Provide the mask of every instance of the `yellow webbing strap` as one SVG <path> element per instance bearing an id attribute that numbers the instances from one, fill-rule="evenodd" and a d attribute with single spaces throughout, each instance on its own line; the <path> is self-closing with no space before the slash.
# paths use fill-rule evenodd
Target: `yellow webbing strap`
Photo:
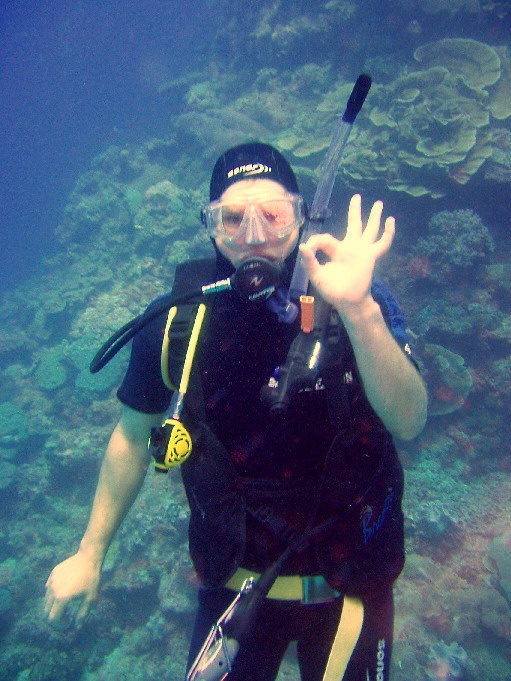
<path id="1" fill-rule="evenodd" d="M 169 311 L 165 328 L 161 356 L 161 375 L 166 387 L 173 391 L 177 389 L 171 382 L 168 370 L 169 333 L 169 330 L 173 320 L 177 312 L 177 307 L 172 307 Z"/>
<path id="2" fill-rule="evenodd" d="M 170 340 L 169 340 L 171 324 L 177 313 L 177 307 L 172 307 L 169 311 L 163 339 L 161 357 L 161 373 L 163 381 L 168 388 L 173 391 L 178 390 L 183 394 L 187 391 L 192 364 L 195 353 L 199 335 L 205 315 L 206 307 L 202 302 L 198 307 L 190 336 L 190 338 L 184 361 L 180 384 L 179 386 L 174 386 L 170 378 L 168 368 L 169 346 Z"/>
<path id="3" fill-rule="evenodd" d="M 191 334 L 189 343 L 186 354 L 179 390 L 180 393 L 185 394 L 187 390 L 193 360 L 195 353 L 199 335 L 205 315 L 206 309 L 206 305 L 201 303 L 198 308 Z"/>
<path id="4" fill-rule="evenodd" d="M 362 601 L 356 598 L 348 597 L 344 597 L 343 606 L 339 625 L 330 653 L 325 672 L 323 677 L 323 681 L 342 681 L 346 668 L 353 652 L 359 637 L 362 627 L 364 615 L 364 607 Z"/>

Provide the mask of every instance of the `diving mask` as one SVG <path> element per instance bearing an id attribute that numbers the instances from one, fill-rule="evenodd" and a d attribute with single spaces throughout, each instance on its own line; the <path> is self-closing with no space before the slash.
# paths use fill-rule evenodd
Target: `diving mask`
<path id="1" fill-rule="evenodd" d="M 234 201 L 214 201 L 202 210 L 202 220 L 206 227 L 208 235 L 213 238 L 220 237 L 229 243 L 241 242 L 252 245 L 261 244 L 273 239 L 283 239 L 290 235 L 294 229 L 301 227 L 306 220 L 304 202 L 301 196 L 290 193 L 287 197 L 271 199 L 263 201 L 249 201 L 242 203 Z"/>

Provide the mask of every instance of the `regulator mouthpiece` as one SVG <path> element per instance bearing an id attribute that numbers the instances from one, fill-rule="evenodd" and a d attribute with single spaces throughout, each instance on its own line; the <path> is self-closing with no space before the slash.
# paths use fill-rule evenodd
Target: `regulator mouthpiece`
<path id="1" fill-rule="evenodd" d="M 283 270 L 283 266 L 275 263 L 265 258 L 254 258 L 245 261 L 239 266 L 231 279 L 231 283 L 233 290 L 237 291 L 239 295 L 251 301 L 265 301 L 274 293 L 280 282 Z"/>

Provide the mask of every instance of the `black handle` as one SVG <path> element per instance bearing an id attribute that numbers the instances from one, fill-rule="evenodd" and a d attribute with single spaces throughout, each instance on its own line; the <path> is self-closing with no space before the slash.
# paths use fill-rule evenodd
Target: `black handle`
<path id="1" fill-rule="evenodd" d="M 355 119 L 364 103 L 371 86 L 372 81 L 370 76 L 366 74 L 361 74 L 357 79 L 351 94 L 347 103 L 345 111 L 342 117 L 343 121 L 350 124 L 354 123 Z"/>

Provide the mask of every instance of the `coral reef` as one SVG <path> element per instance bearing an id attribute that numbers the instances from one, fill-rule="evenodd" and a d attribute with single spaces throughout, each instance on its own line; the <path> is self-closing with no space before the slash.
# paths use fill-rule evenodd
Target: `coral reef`
<path id="1" fill-rule="evenodd" d="M 428 666 L 426 672 L 429 679 L 438 680 L 448 679 L 450 681 L 461 681 L 468 662 L 468 656 L 465 650 L 455 642 L 448 645 L 441 641 L 430 647 L 428 658 Z"/>
<path id="2" fill-rule="evenodd" d="M 8 461 L 0 460 L 0 490 L 4 490 L 10 487 L 14 481 L 17 470 L 16 466 Z"/>
<path id="3" fill-rule="evenodd" d="M 408 69 L 386 85 L 373 84 L 366 111 L 362 112 L 342 165 L 341 173 L 350 184 L 383 181 L 389 189 L 419 196 L 441 197 L 445 192 L 447 176 L 459 184 L 467 183 L 499 148 L 499 137 L 493 142 L 492 121 L 508 119 L 511 114 L 510 99 L 505 94 L 511 86 L 511 59 L 506 49 L 497 49 L 473 39 L 452 38 L 422 45 L 414 52 L 415 60 L 421 64 L 422 70 Z M 318 154 L 328 146 L 333 117 L 339 110 L 339 103 L 345 100 L 352 86 L 339 80 L 331 84 L 314 114 L 315 126 L 308 128 L 304 114 L 277 137 L 278 143 L 302 162 L 315 163 Z"/>
<path id="4" fill-rule="evenodd" d="M 473 379 L 470 371 L 466 368 L 464 360 L 461 356 L 441 346 L 434 344 L 426 344 L 422 356 L 426 368 L 424 377 L 429 389 L 429 414 L 438 415 L 451 413 L 461 408 L 470 392 L 473 384 Z"/>
<path id="5" fill-rule="evenodd" d="M 51 348 L 44 348 L 40 356 L 38 366 L 35 373 L 37 383 L 43 390 L 54 390 L 65 384 L 67 380 L 67 373 L 65 368 L 61 362 L 62 358 L 62 354 L 61 350 L 58 346 Z"/>
<path id="6" fill-rule="evenodd" d="M 406 192 L 414 196 L 430 195 L 434 197 L 443 193 L 439 185 L 443 172 L 460 184 L 465 184 L 493 154 L 490 126 L 491 118 L 504 119 L 510 116 L 511 112 L 502 101 L 501 87 L 509 88 L 509 55 L 500 56 L 495 49 L 473 40 L 455 39 L 444 40 L 418 47 L 414 56 L 423 65 L 423 70 L 409 73 L 398 78 L 388 86 L 376 88 L 371 98 L 372 108 L 368 115 L 368 123 L 353 141 L 352 152 L 343 165 L 343 172 L 355 179 L 384 179 L 389 189 Z M 362 147 L 365 151 L 366 164 L 356 162 Z"/>
<path id="7" fill-rule="evenodd" d="M 2 445 L 7 444 L 15 444 L 24 439 L 25 429 L 25 416 L 22 411 L 10 402 L 2 402 L 0 405 L 0 441 Z"/>
<path id="8" fill-rule="evenodd" d="M 186 193 L 168 180 L 164 180 L 149 187 L 145 192 L 141 208 L 135 215 L 135 227 L 142 235 L 141 241 L 150 241 L 157 237 L 165 236 L 175 238 L 186 233 L 190 229 L 185 208 L 189 203 Z M 196 217 L 191 226 L 196 228 Z"/>

